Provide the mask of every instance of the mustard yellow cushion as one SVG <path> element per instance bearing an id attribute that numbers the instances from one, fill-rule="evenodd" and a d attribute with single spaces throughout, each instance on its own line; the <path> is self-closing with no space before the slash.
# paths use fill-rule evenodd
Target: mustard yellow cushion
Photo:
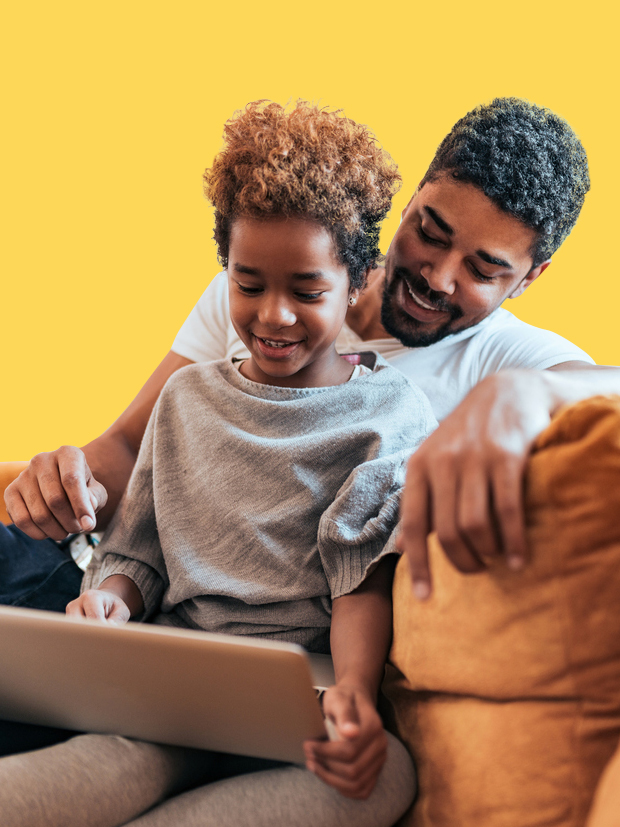
<path id="1" fill-rule="evenodd" d="M 4 503 L 4 492 L 6 488 L 27 466 L 29 462 L 0 462 L 0 522 L 7 524 L 11 522 L 6 511 Z"/>
<path id="2" fill-rule="evenodd" d="M 394 641 L 384 687 L 395 729 L 416 758 L 421 794 L 403 824 L 428 827 L 583 827 L 597 782 L 619 741 L 620 725 L 620 397 L 596 397 L 563 410 L 537 441 L 528 469 L 525 498 L 531 565 L 516 575 L 500 563 L 477 575 L 462 575 L 451 567 L 435 539 L 429 541 L 434 594 L 425 604 L 413 599 L 406 560 L 399 561 L 394 584 Z"/>

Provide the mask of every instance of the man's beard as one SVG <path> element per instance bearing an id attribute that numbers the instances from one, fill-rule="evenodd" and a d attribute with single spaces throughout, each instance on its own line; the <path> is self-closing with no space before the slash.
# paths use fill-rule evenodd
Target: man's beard
<path id="1" fill-rule="evenodd" d="M 453 324 L 464 315 L 460 307 L 452 305 L 446 302 L 443 294 L 430 290 L 425 280 L 419 277 L 414 277 L 407 269 L 400 267 L 395 267 L 391 283 L 385 282 L 381 308 L 381 321 L 383 326 L 388 333 L 399 340 L 406 347 L 426 347 L 439 341 L 454 332 Z M 407 314 L 404 310 L 394 306 L 393 300 L 400 285 L 403 281 L 410 286 L 421 298 L 425 299 L 436 308 L 449 313 L 449 318 L 437 328 L 429 331 L 424 330 L 425 325 Z"/>

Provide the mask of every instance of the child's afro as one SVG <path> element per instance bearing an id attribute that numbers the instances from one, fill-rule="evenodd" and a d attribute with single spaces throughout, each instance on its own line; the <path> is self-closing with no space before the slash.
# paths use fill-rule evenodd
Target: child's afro
<path id="1" fill-rule="evenodd" d="M 400 188 L 401 179 L 395 164 L 367 127 L 344 117 L 341 111 L 328 111 L 301 100 L 290 110 L 276 103 L 260 100 L 249 104 L 225 123 L 224 131 L 225 145 L 204 176 L 206 196 L 215 207 L 215 239 L 221 264 L 227 266 L 231 230 L 234 220 L 240 217 L 265 218 L 285 216 L 302 216 L 316 220 L 332 234 L 340 262 L 347 267 L 352 287 L 362 287 L 366 270 L 374 266 L 379 256 L 379 227 L 390 208 L 392 197 Z"/>

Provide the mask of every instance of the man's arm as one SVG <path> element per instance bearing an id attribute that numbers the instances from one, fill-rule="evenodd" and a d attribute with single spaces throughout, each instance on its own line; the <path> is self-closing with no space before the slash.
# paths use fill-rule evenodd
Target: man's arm
<path id="1" fill-rule="evenodd" d="M 597 394 L 620 393 L 620 368 L 596 366 L 583 362 L 567 362 L 543 371 L 513 370 L 500 372 L 481 381 L 412 456 L 408 464 L 406 484 L 401 506 L 401 530 L 398 545 L 407 556 L 416 594 L 422 600 L 431 593 L 426 541 L 427 535 L 434 529 L 450 561 L 462 572 L 473 572 L 484 568 L 486 559 L 500 553 L 505 555 L 508 567 L 519 569 L 528 561 L 523 508 L 523 482 L 528 457 L 534 440 L 548 425 L 552 417 L 560 407 Z"/>
<path id="2" fill-rule="evenodd" d="M 89 530 L 105 528 L 118 505 L 133 468 L 150 414 L 167 379 L 177 370 L 193 362 L 188 359 L 170 351 L 149 378 L 136 397 L 116 421 L 101 435 L 81 449 L 73 446 L 63 446 L 55 451 L 36 455 L 26 470 L 6 489 L 5 500 L 7 510 L 15 525 L 34 539 L 49 537 L 58 541 L 70 533 Z"/>

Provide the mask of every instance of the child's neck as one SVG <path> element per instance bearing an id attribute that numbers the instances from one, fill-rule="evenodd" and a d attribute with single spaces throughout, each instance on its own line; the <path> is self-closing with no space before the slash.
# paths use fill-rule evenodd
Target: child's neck
<path id="1" fill-rule="evenodd" d="M 327 387 L 346 383 L 350 378 L 353 371 L 352 365 L 338 354 L 334 347 L 332 351 L 324 354 L 319 358 L 288 375 L 283 365 L 282 374 L 266 373 L 255 360 L 252 356 L 241 364 L 240 371 L 244 377 L 258 383 L 277 387 L 304 388 Z"/>

